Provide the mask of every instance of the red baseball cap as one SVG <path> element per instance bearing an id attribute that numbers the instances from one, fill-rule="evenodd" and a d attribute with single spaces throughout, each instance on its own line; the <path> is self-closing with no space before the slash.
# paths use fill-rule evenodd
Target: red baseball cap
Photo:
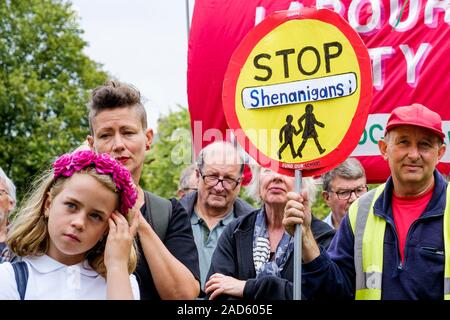
<path id="1" fill-rule="evenodd" d="M 409 106 L 403 106 L 395 108 L 392 112 L 389 118 L 386 126 L 385 135 L 390 130 L 398 126 L 405 125 L 410 125 L 422 127 L 430 130 L 440 137 L 442 141 L 444 141 L 445 135 L 442 130 L 442 120 L 439 114 L 418 103 L 415 103 Z"/>

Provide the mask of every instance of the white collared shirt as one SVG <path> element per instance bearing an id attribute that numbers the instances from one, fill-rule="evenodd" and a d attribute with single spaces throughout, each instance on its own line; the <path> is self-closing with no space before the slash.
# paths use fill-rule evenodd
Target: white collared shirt
<path id="1" fill-rule="evenodd" d="M 91 268 L 86 260 L 78 264 L 70 266 L 62 264 L 46 255 L 41 256 L 30 256 L 23 259 L 27 264 L 29 272 L 28 282 L 25 297 L 26 300 L 44 300 L 48 299 L 65 300 L 102 300 L 106 299 L 107 293 L 106 279 L 99 275 L 95 270 Z M 13 269 L 10 263 L 0 263 L 0 300 L 16 300 L 20 299 L 16 283 Z M 136 300 L 140 298 L 139 289 L 136 279 L 134 275 L 130 275 L 130 280 L 133 294 Z"/>
<path id="2" fill-rule="evenodd" d="M 322 221 L 326 223 L 334 229 L 335 229 L 334 225 L 333 224 L 332 218 L 332 214 L 331 210 L 329 214 L 326 218 L 325 217 Z"/>

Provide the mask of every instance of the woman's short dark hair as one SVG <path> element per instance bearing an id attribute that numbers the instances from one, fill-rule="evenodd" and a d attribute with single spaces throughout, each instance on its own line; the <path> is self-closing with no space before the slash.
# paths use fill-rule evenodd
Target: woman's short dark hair
<path id="1" fill-rule="evenodd" d="M 141 95 L 138 89 L 129 84 L 123 83 L 117 80 L 109 80 L 104 84 L 94 89 L 91 94 L 91 99 L 89 105 L 89 123 L 91 134 L 93 134 L 93 130 L 92 123 L 94 118 L 101 112 L 106 109 L 126 108 L 126 107 L 135 109 L 140 118 L 143 130 L 147 129 L 147 117 L 145 109 L 141 99 Z"/>

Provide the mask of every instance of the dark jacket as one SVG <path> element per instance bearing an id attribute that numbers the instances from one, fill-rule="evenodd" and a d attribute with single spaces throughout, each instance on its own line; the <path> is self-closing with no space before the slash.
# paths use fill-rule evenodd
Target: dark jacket
<path id="1" fill-rule="evenodd" d="M 185 208 L 190 218 L 194 214 L 194 210 L 197 200 L 198 192 L 194 191 L 187 194 L 180 199 L 180 204 Z M 243 216 L 255 210 L 255 208 L 251 206 L 245 201 L 237 197 L 233 205 L 233 213 L 235 218 L 238 217 Z M 200 273 L 202 277 L 208 273 L 209 265 L 204 264 L 200 263 Z M 200 298 L 204 298 L 206 296 L 202 289 L 199 295 Z M 210 246 L 214 246 L 214 244 L 210 243 Z M 202 250 L 198 248 L 197 246 L 197 250 Z M 198 239 L 195 240 L 199 241 Z M 214 250 L 214 248 L 211 249 Z"/>
<path id="2" fill-rule="evenodd" d="M 193 191 L 193 192 L 188 193 L 183 197 L 180 200 L 181 205 L 184 207 L 187 212 L 189 216 L 192 216 L 197 199 L 198 192 L 197 191 Z M 233 206 L 233 210 L 235 217 L 237 217 L 242 216 L 251 212 L 255 210 L 255 208 L 250 205 L 245 201 L 237 197 L 235 201 Z"/>
<path id="3" fill-rule="evenodd" d="M 281 277 L 271 276 L 266 276 L 256 279 L 256 273 L 253 260 L 253 236 L 256 218 L 260 208 L 245 216 L 238 218 L 228 225 L 222 234 L 212 258 L 211 266 L 209 271 L 208 278 L 215 273 L 221 273 L 242 280 L 246 280 L 244 291 L 244 299 L 274 299 L 278 300 L 285 299 L 293 299 L 293 252 L 288 259 L 284 268 L 281 272 Z M 323 246 L 328 247 L 335 232 L 331 227 L 322 221 L 313 217 L 311 228 L 318 243 Z M 226 296 L 221 296 L 221 298 L 231 298 Z"/>
<path id="4" fill-rule="evenodd" d="M 382 284 L 382 299 L 443 299 L 444 285 L 444 257 L 443 216 L 446 200 L 446 190 L 447 184 L 442 175 L 434 171 L 435 185 L 432 197 L 426 208 L 419 218 L 411 226 L 406 239 L 404 260 L 401 264 L 398 244 L 398 240 L 391 207 L 393 187 L 392 178 L 388 179 L 384 192 L 379 196 L 374 205 L 374 214 L 386 220 L 386 229 L 384 237 L 383 269 Z M 323 299 L 338 298 L 354 298 L 355 290 L 354 245 L 354 235 L 347 215 L 341 223 L 340 227 L 327 252 L 322 251 L 320 256 L 311 262 L 303 265 L 302 285 L 306 290 L 302 292 L 307 296 Z"/>
<path id="5" fill-rule="evenodd" d="M 200 279 L 200 274 L 198 262 L 198 256 L 190 222 L 188 215 L 185 210 L 181 205 L 177 199 L 170 199 L 172 206 L 172 212 L 165 237 L 163 243 L 171 254 L 189 269 L 197 280 Z M 151 272 L 144 255 L 141 243 L 137 240 L 138 248 L 140 254 L 135 274 L 139 284 L 141 300 L 159 300 L 161 299 L 157 291 Z M 141 209 L 142 214 L 149 222 L 149 213 L 146 212 L 146 205 L 143 205 Z"/>

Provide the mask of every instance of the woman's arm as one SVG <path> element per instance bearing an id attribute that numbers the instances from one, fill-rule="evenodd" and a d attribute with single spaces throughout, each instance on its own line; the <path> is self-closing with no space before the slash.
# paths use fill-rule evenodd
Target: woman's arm
<path id="1" fill-rule="evenodd" d="M 172 255 L 147 221 L 141 215 L 138 232 L 144 255 L 151 272 L 155 286 L 161 298 L 173 300 L 178 299 L 194 299 L 199 295 L 200 289 L 199 283 L 189 269 L 182 263 Z"/>

